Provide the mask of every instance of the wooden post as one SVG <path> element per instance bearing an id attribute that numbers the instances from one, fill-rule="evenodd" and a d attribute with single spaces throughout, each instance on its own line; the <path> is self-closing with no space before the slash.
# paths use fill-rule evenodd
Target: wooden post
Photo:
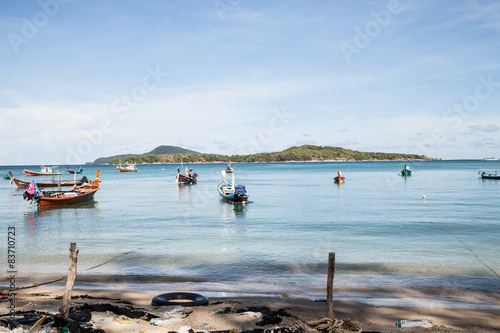
<path id="1" fill-rule="evenodd" d="M 326 306 L 327 310 L 327 317 L 331 319 L 333 319 L 333 283 L 334 279 L 335 263 L 335 254 L 336 253 L 333 252 L 329 253 L 328 264 L 327 290 L 327 302 Z"/>
<path id="2" fill-rule="evenodd" d="M 70 248 L 70 256 L 69 254 L 70 262 L 65 291 L 63 297 L 63 303 L 60 309 L 60 317 L 67 320 L 69 312 L 69 303 L 71 298 L 71 294 L 76 276 L 77 268 L 77 259 L 79 250 L 76 247 L 76 243 L 71 243 Z"/>

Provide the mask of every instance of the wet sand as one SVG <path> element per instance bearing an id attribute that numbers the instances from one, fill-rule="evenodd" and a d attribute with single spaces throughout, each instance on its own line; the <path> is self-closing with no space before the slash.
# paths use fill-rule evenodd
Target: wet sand
<path id="1" fill-rule="evenodd" d="M 71 307 L 75 310 L 86 309 L 91 312 L 91 329 L 101 329 L 107 332 L 156 332 L 185 331 L 190 328 L 195 331 L 230 331 L 237 332 L 259 330 L 289 331 L 310 332 L 313 328 L 308 324 L 326 317 L 326 303 L 312 300 L 292 297 L 225 297 L 209 298 L 209 305 L 189 307 L 175 306 L 151 306 L 152 298 L 160 293 L 107 290 L 84 290 L 75 288 L 72 293 Z M 375 306 L 363 303 L 342 300 L 334 302 L 334 318 L 345 322 L 343 332 L 355 331 L 376 332 L 500 332 L 500 310 L 484 309 L 441 309 L 404 306 Z M 44 287 L 19 290 L 16 299 L 16 319 L 36 313 L 47 313 L 56 317 L 62 302 L 63 289 Z M 435 325 L 430 328 L 396 328 L 398 320 L 428 320 Z M 2 299 L 1 319 L 8 319 L 8 299 Z M 131 318 L 134 310 L 146 312 L 137 318 Z M 27 328 L 32 327 L 32 323 L 22 327 Z M 151 316 L 159 316 L 153 319 L 151 324 Z M 116 313 L 124 309 L 122 314 Z"/>

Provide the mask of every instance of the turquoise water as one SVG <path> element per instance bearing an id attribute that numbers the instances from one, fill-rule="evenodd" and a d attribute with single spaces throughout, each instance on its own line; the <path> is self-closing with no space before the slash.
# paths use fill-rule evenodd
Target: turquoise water
<path id="1" fill-rule="evenodd" d="M 335 297 L 369 301 L 377 304 L 406 301 L 500 307 L 500 261 L 500 181 L 479 179 L 477 172 L 481 169 L 492 172 L 500 168 L 500 161 L 432 161 L 409 163 L 414 175 L 406 178 L 397 175 L 405 162 L 293 163 L 235 164 L 236 182 L 247 186 L 251 201 L 245 205 L 234 205 L 221 201 L 216 190 L 223 164 L 200 164 L 190 165 L 199 176 L 198 184 L 178 187 L 175 183 L 177 165 L 138 165 L 138 173 L 118 173 L 114 166 L 83 166 L 85 176 L 93 180 L 97 169 L 101 168 L 101 187 L 93 201 L 63 208 L 39 210 L 22 199 L 23 191 L 3 180 L 0 184 L 1 225 L 6 236 L 9 225 L 16 228 L 16 266 L 19 284 L 48 281 L 67 275 L 69 243 L 76 242 L 79 249 L 77 287 L 98 288 L 106 281 L 106 288 L 155 291 L 187 290 L 209 293 L 244 294 L 282 294 L 320 298 L 325 296 L 328 252 L 336 252 Z M 15 176 L 22 179 L 22 166 L 0 166 L 0 175 L 12 170 Z M 346 182 L 340 186 L 332 181 L 338 170 L 345 172 Z M 7 245 L 0 248 L 0 257 L 7 258 Z"/>

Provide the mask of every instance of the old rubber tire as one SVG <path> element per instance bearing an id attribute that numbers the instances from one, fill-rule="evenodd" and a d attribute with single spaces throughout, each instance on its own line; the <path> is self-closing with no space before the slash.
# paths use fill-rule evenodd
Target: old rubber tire
<path id="1" fill-rule="evenodd" d="M 151 304 L 156 306 L 167 305 L 195 306 L 199 306 L 208 305 L 209 301 L 206 297 L 195 293 L 183 292 L 175 292 L 171 293 L 167 293 L 159 295 L 154 297 Z M 174 301 L 177 300 L 190 300 L 190 302 L 182 301 Z"/>

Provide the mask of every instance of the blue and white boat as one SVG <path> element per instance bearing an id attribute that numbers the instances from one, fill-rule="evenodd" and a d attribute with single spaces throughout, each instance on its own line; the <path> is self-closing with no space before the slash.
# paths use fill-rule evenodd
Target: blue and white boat
<path id="1" fill-rule="evenodd" d="M 217 187 L 218 192 L 222 199 L 232 203 L 246 203 L 248 199 L 249 195 L 246 190 L 245 185 L 238 185 L 240 184 L 235 185 L 235 180 L 234 171 L 231 175 L 231 182 L 226 181 L 226 171 L 223 169 L 222 174 L 223 178 L 221 183 Z"/>

